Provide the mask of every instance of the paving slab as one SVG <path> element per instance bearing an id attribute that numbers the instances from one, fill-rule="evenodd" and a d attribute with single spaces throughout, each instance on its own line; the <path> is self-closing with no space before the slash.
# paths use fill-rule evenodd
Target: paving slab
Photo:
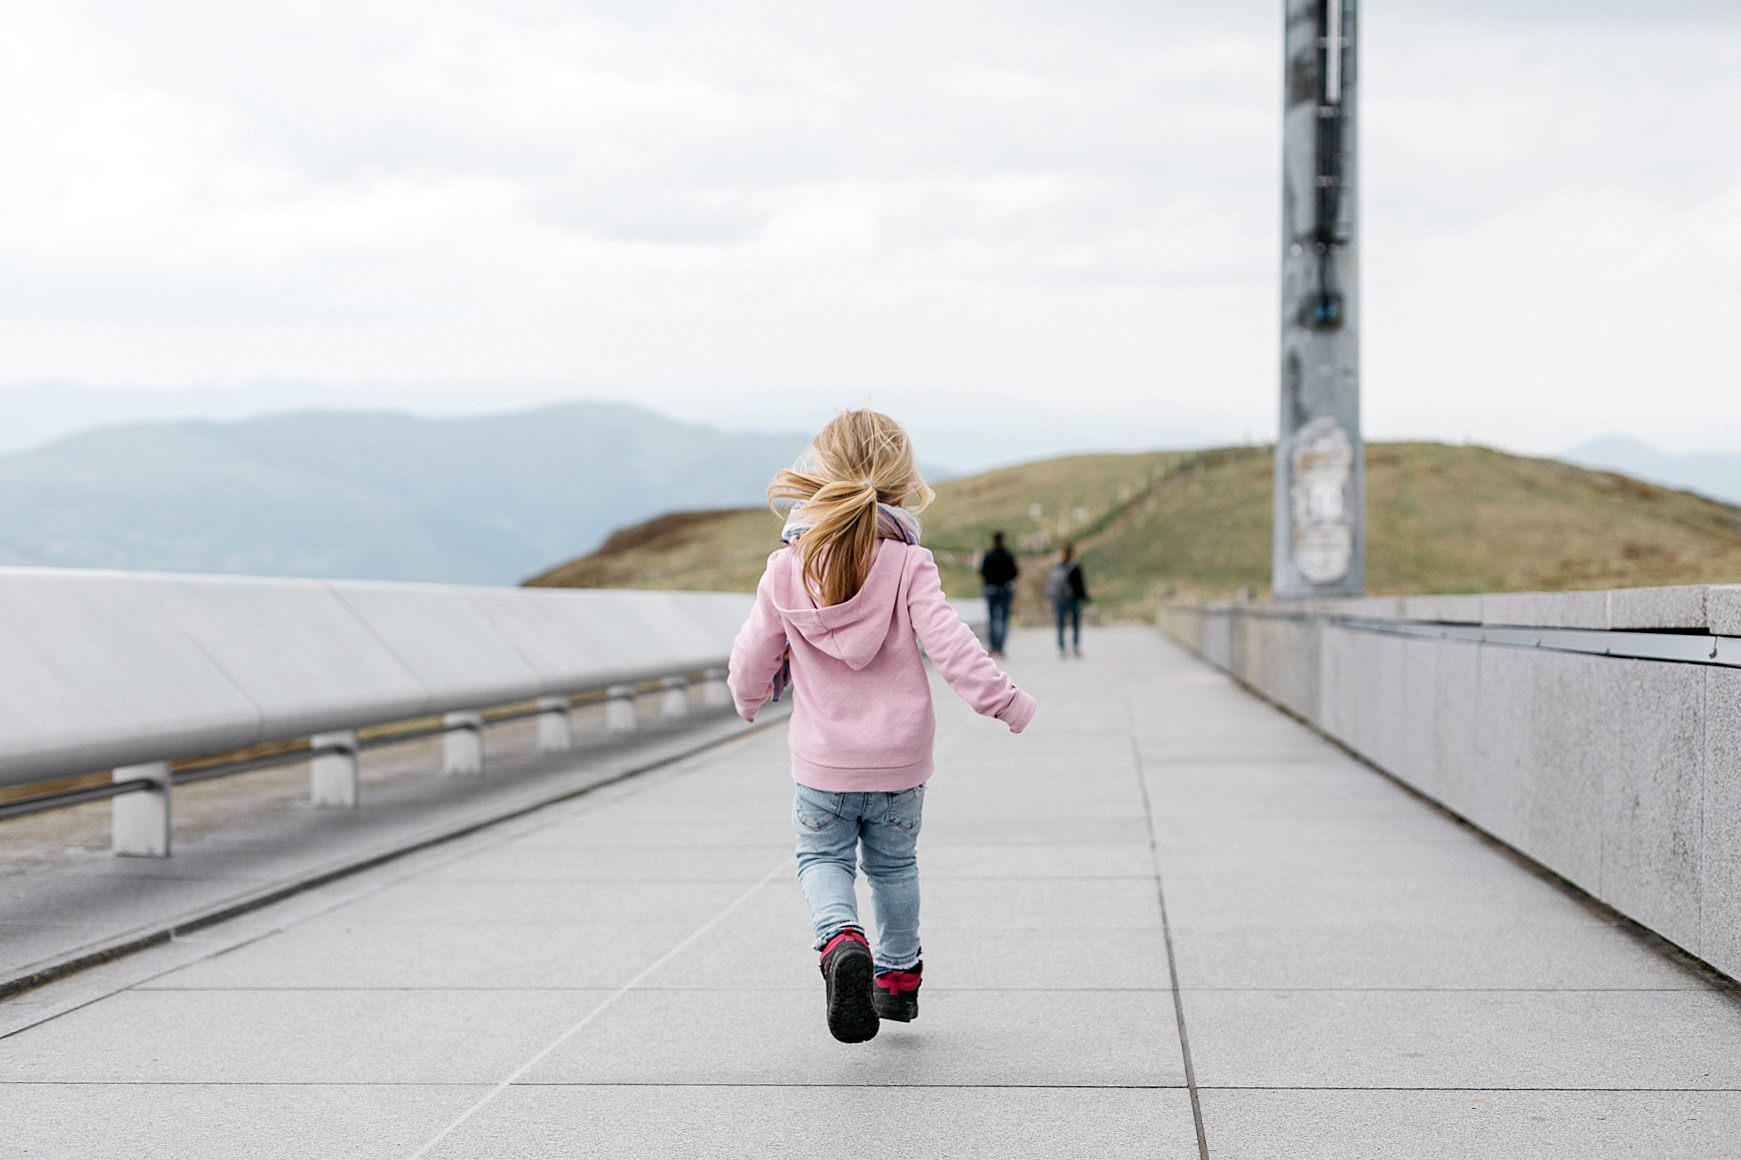
<path id="1" fill-rule="evenodd" d="M 1199 776 L 1186 779 L 1156 775 L 1148 777 L 1151 798 L 1166 818 L 1179 820 L 1278 817 L 1290 819 L 1321 817 L 1333 819 L 1419 816 L 1420 802 L 1403 791 L 1370 775 L 1362 777 L 1346 769 L 1323 770 L 1316 765 L 1302 765 L 1300 771 L 1277 769 L 1256 771 L 1234 766 L 1218 777 Z"/>
<path id="2" fill-rule="evenodd" d="M 1256 826 L 1242 820 L 1230 825 L 1219 822 L 1187 833 L 1177 830 L 1159 846 L 1171 878 L 1175 875 L 1266 875 L 1278 877 L 1336 876 L 1369 878 L 1442 877 L 1465 879 L 1481 876 L 1511 877 L 1521 868 L 1518 860 L 1472 835 L 1461 836 L 1456 832 L 1432 831 L 1415 840 L 1330 840 L 1286 825 Z"/>
<path id="3" fill-rule="evenodd" d="M 1100 929 L 1161 931 L 1160 906 L 1153 879 L 1119 878 L 1097 879 L 1075 878 L 1002 880 L 987 878 L 923 878 L 922 933 L 928 941 L 933 931 L 968 929 L 1022 929 L 1043 932 L 1060 941 L 1076 938 L 1079 931 Z M 782 872 L 776 881 L 758 891 L 734 912 L 729 929 L 744 931 L 754 944 L 780 935 L 807 947 L 810 941 L 808 916 L 794 875 Z M 858 882 L 860 918 L 871 928 L 875 926 L 868 888 L 861 877 Z M 764 945 L 762 951 L 778 953 L 780 944 Z"/>
<path id="4" fill-rule="evenodd" d="M 752 882 L 762 877 L 773 863 L 790 853 L 791 842 L 784 839 L 762 845 L 673 847 L 519 845 L 486 850 L 452 862 L 427 874 L 425 881 L 465 883 L 586 882 Z"/>
<path id="5" fill-rule="evenodd" d="M 1056 991 L 1161 990 L 1171 986 L 1161 928 L 1075 928 L 1067 930 L 953 925 L 927 920 L 924 951 L 928 965 L 923 994 L 949 990 L 1027 990 L 1045 993 Z M 792 952 L 809 944 L 811 929 L 800 906 L 785 914 L 709 932 L 687 953 L 662 966 L 644 981 L 645 988 L 720 988 L 722 979 L 753 979 L 758 987 L 794 989 L 810 995 L 818 990 L 818 974 L 812 958 Z"/>
<path id="6" fill-rule="evenodd" d="M 924 995 L 919 1020 L 911 1024 L 886 1023 L 875 1039 L 846 1051 L 825 1030 L 820 985 L 807 996 L 740 986 L 719 990 L 631 991 L 526 1075 L 528 1083 L 596 1083 L 756 1085 L 1136 1087 L 1184 1086 L 1184 1070 L 1170 992 L 1058 992 L 1039 997 L 1032 991 L 958 991 Z"/>
<path id="7" fill-rule="evenodd" d="M 1181 988 L 1264 990 L 1541 990 L 1709 990 L 1708 977 L 1674 960 L 1619 925 L 1586 920 L 1520 921 L 1501 913 L 1485 918 L 1448 919 L 1427 923 L 1350 916 L 1339 923 L 1304 918 L 1280 927 L 1268 922 L 1174 923 L 1171 929 Z"/>
<path id="8" fill-rule="evenodd" d="M 685 930 L 707 919 L 744 888 L 741 882 L 634 881 L 518 882 L 508 887 L 492 882 L 419 880 L 403 882 L 353 904 L 347 912 L 352 921 L 360 923 L 499 926 L 561 924 L 620 924 L 647 923 Z M 791 858 L 783 854 L 765 865 L 763 872 Z"/>
<path id="9" fill-rule="evenodd" d="M 1582 898 L 1570 895 L 1547 879 L 1521 872 L 1509 875 L 1490 874 L 1461 879 L 1448 876 L 1399 876 L 1394 878 L 1321 874 L 1298 876 L 1263 874 L 1170 875 L 1165 882 L 1170 917 L 1182 927 L 1224 921 L 1229 915 L 1284 931 L 1336 923 L 1357 929 L 1363 922 L 1409 923 L 1426 929 L 1456 921 L 1478 922 L 1501 914 L 1518 923 L 1619 921 Z"/>
<path id="10" fill-rule="evenodd" d="M 1194 1160 L 1198 1157 L 1188 1093 L 1178 1089 L 904 1088 L 900 1091 L 846 1086 L 767 1087 L 517 1086 L 427 1153 L 430 1160 L 567 1160 L 581 1156 L 605 1156 L 627 1160 L 706 1157 L 722 1160 L 813 1160 L 819 1139 L 861 1141 L 867 1154 L 979 1160 L 1088 1156 L 1110 1160 Z"/>
<path id="11" fill-rule="evenodd" d="M 1208 1086 L 1384 1088 L 1632 1089 L 1741 1090 L 1741 1005 L 1729 994 L 1710 991 L 1434 991 L 1186 991 L 1181 994 L 1199 1083 Z"/>
<path id="12" fill-rule="evenodd" d="M 1213 761 L 1241 762 L 1270 761 L 1281 763 L 1323 761 L 1344 753 L 1327 741 L 1308 733 L 1284 719 L 1289 732 L 1275 726 L 1273 734 L 1261 727 L 1222 735 L 1198 736 L 1159 736 L 1136 734 L 1139 751 L 1145 767 L 1152 769 L 1172 763 L 1197 764 Z"/>
<path id="13" fill-rule="evenodd" d="M 699 819 L 582 816 L 542 830 L 522 844 L 524 848 L 627 847 L 693 848 L 785 845 L 790 832 L 786 822 L 789 805 L 775 819 L 724 819 L 712 822 Z"/>
<path id="14" fill-rule="evenodd" d="M 1325 842 L 1350 845 L 1403 842 L 1468 844 L 1473 838 L 1458 825 L 1424 805 L 1417 811 L 1398 814 L 1385 813 L 1369 816 L 1276 816 L 1201 818 L 1175 818 L 1164 815 L 1165 801 L 1156 801 L 1157 812 L 1151 830 L 1160 849 L 1163 875 L 1167 872 L 1169 853 L 1175 849 L 1198 846 L 1206 842 L 1225 844 L 1230 849 L 1259 850 L 1278 842 Z"/>
<path id="15" fill-rule="evenodd" d="M 976 824 L 1032 820 L 1038 803 L 1054 821 L 1116 821 L 1140 815 L 1144 807 L 1140 784 L 1129 773 L 1112 784 L 1100 779 L 1076 781 L 1058 774 L 986 777 L 982 783 L 963 788 L 958 783 L 963 780 L 957 771 L 948 771 L 934 788 L 928 789 L 925 810 L 927 822 L 959 819 Z"/>
<path id="16" fill-rule="evenodd" d="M 341 912 L 247 944 L 143 984 L 146 989 L 196 990 L 519 989 L 612 989 L 627 982 L 675 941 L 670 931 L 657 924 L 523 924 L 482 926 L 453 924 L 382 924 Z"/>
<path id="17" fill-rule="evenodd" d="M 1060 931 L 1060 937 L 1069 937 L 1067 931 L 1082 927 L 1138 927 L 1158 930 L 1162 922 L 1154 881 L 1131 878 L 1084 879 L 1068 878 L 1023 880 L 1018 882 L 944 877 L 925 884 L 923 906 L 927 922 L 944 927 L 989 926 L 1016 926 Z"/>
<path id="18" fill-rule="evenodd" d="M 1301 1091 L 1211 1090 L 1201 1091 L 1203 1113 L 1216 1160 L 1394 1160 L 1398 1157 L 1432 1157 L 1438 1160 L 1492 1160 L 1496 1157 L 1528 1157 L 1532 1160 L 1730 1160 L 1741 1157 L 1741 1093 L 1682 1091 Z"/>
<path id="19" fill-rule="evenodd" d="M 547 1043 L 557 1029 L 572 1024 L 610 995 L 607 991 L 466 991 L 446 990 L 300 991 L 243 990 L 127 991 L 0 1040 L 0 1088 L 17 1082 L 269 1084 L 318 1083 L 377 1084 L 494 1084 Z"/>
<path id="20" fill-rule="evenodd" d="M 1145 842 L 1061 845 L 979 845 L 928 840 L 925 846 L 923 872 L 925 882 L 954 877 L 979 877 L 1005 880 L 1035 878 L 1090 878 L 1133 877 L 1153 881 L 1154 857 L 1152 846 Z M 934 826 L 927 838 L 939 832 Z"/>
<path id="21" fill-rule="evenodd" d="M 371 1160 L 409 1155 L 426 1139 L 430 1124 L 458 1115 L 488 1089 L 480 1086 L 305 1084 L 288 1085 L 128 1083 L 24 1084 L 5 1087 L 7 1155 L 19 1157 L 221 1157 L 225 1160 Z"/>

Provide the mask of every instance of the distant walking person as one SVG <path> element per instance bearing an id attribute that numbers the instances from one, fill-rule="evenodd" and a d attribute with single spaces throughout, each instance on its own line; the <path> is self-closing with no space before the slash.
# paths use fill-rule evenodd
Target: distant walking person
<path id="1" fill-rule="evenodd" d="M 1051 566 L 1047 573 L 1043 592 L 1054 608 L 1060 656 L 1067 656 L 1065 628 L 1068 620 L 1071 631 L 1068 651 L 1080 656 L 1081 605 L 1089 600 L 1081 566 L 1074 559 L 1074 544 L 1066 543 L 1062 547 L 1058 561 Z"/>
<path id="2" fill-rule="evenodd" d="M 985 554 L 980 567 L 984 594 L 988 608 L 988 644 L 991 656 L 1000 657 L 1005 655 L 1009 615 L 1020 570 L 1015 558 L 1004 546 L 1004 532 L 993 531 L 992 546 Z"/>

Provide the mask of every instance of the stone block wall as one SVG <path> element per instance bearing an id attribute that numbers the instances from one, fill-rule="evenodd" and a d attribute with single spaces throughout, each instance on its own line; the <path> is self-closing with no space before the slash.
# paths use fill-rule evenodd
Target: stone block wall
<path id="1" fill-rule="evenodd" d="M 1638 659 L 1476 640 L 1467 626 L 1665 632 L 1715 637 L 1741 635 L 1741 585 L 1600 592 L 1401 598 L 1271 605 L 1247 603 L 1161 609 L 1162 630 L 1393 776 L 1621 912 L 1734 978 L 1741 978 L 1741 669 L 1721 665 Z M 1406 635 L 1388 626 L 1461 626 L 1461 636 Z"/>

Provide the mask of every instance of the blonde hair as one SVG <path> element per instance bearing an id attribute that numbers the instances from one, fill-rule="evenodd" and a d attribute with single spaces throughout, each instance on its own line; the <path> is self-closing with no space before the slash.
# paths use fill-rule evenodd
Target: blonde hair
<path id="1" fill-rule="evenodd" d="M 804 579 L 813 596 L 824 606 L 841 604 L 855 596 L 867 576 L 878 533 L 878 502 L 899 506 L 916 499 L 912 510 L 922 511 L 935 496 L 918 471 L 906 431 L 897 421 L 876 411 L 862 409 L 841 413 L 816 435 L 807 454 L 794 467 L 778 471 L 767 490 L 770 507 L 783 500 L 800 502 L 811 525 L 797 542 L 802 561 Z"/>

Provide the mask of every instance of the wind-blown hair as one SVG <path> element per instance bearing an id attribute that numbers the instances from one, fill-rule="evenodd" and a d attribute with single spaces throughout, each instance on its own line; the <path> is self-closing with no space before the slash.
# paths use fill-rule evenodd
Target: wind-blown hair
<path id="1" fill-rule="evenodd" d="M 912 501 L 912 511 L 922 511 L 935 496 L 918 471 L 906 431 L 897 421 L 876 411 L 864 409 L 841 413 L 816 435 L 809 450 L 794 467 L 778 471 L 767 490 L 770 506 L 789 500 L 802 505 L 809 528 L 797 541 L 806 585 L 821 605 L 841 604 L 855 596 L 867 576 L 878 533 L 878 502 L 900 507 Z"/>

